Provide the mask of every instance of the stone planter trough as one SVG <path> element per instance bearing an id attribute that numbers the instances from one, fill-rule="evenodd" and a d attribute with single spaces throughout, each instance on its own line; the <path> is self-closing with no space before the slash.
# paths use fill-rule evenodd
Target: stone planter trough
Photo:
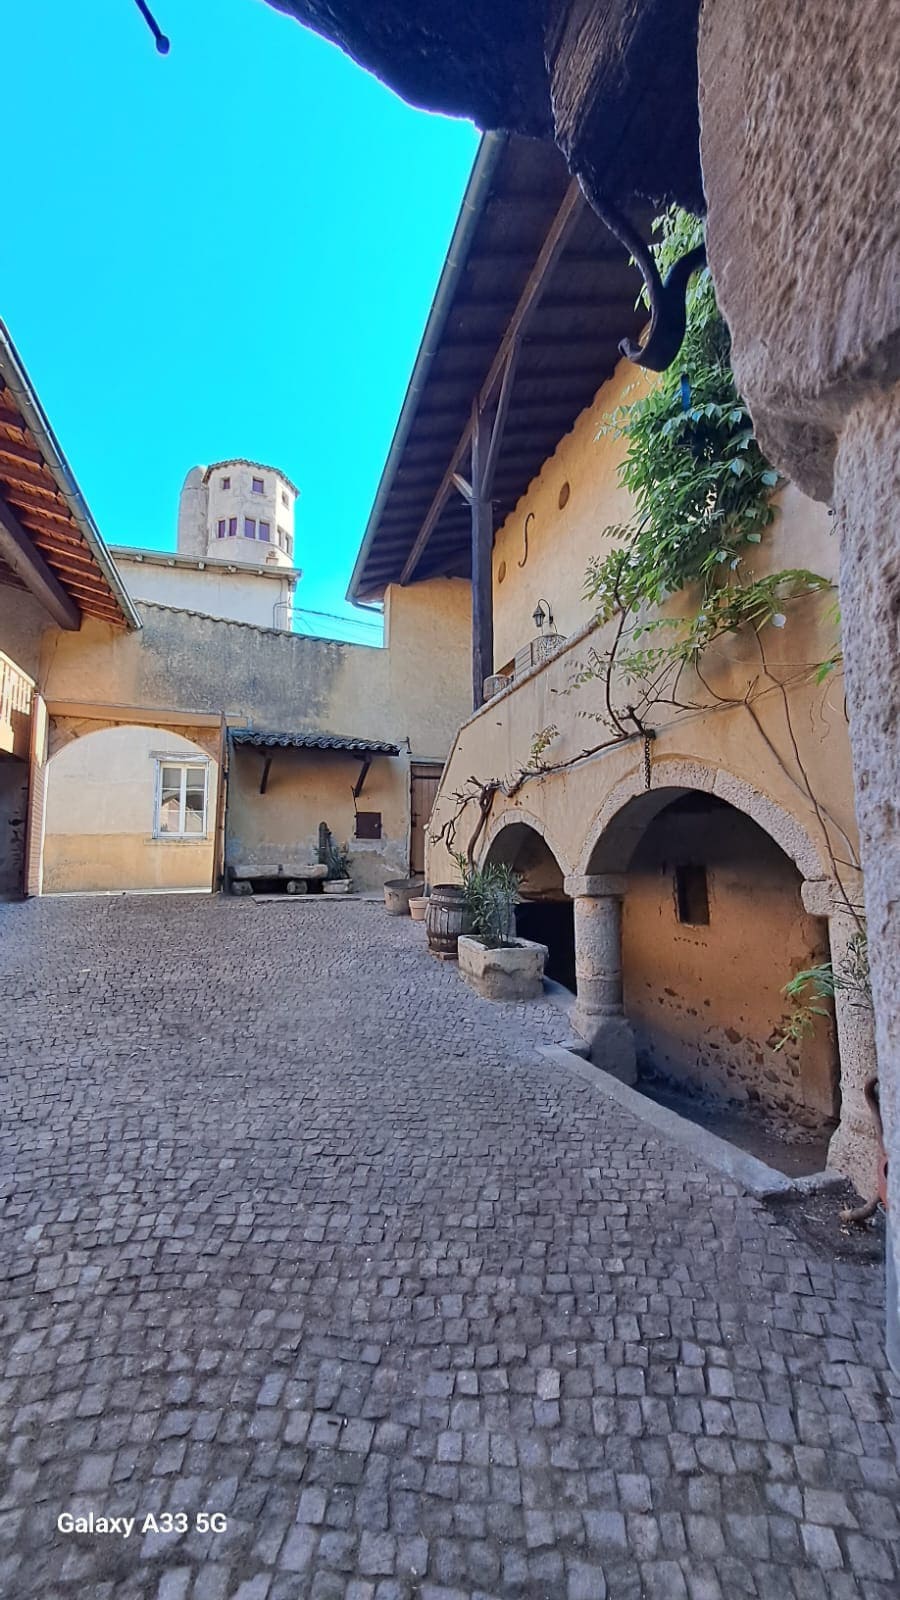
<path id="1" fill-rule="evenodd" d="M 458 942 L 459 970 L 472 989 L 483 998 L 498 1001 L 522 1001 L 537 998 L 543 993 L 543 974 L 548 951 L 545 945 L 519 938 L 510 946 L 491 948 L 472 935 L 460 935 Z"/>

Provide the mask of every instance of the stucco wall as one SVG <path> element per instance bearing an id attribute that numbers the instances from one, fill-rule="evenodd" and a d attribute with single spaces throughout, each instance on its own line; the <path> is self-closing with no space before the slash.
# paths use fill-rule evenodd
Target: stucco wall
<path id="1" fill-rule="evenodd" d="M 292 558 L 278 544 L 275 533 L 279 527 L 290 537 L 289 551 L 293 549 L 294 529 L 295 491 L 280 474 L 268 468 L 233 461 L 217 466 L 207 479 L 207 549 L 210 555 L 221 555 L 224 547 L 242 543 L 243 548 L 250 551 L 252 559 L 267 559 L 270 554 L 278 564 L 289 565 Z M 242 540 L 244 517 L 269 521 L 271 535 L 269 543 Z M 238 538 L 217 538 L 217 524 L 219 519 L 238 518 Z M 252 486 L 253 479 L 262 479 L 264 493 L 253 493 Z M 230 487 L 222 488 L 223 480 L 227 480 Z"/>
<path id="2" fill-rule="evenodd" d="M 140 633 L 118 632 L 99 622 L 87 622 L 78 636 L 59 635 L 43 658 L 47 701 L 224 713 L 232 723 L 282 731 L 317 730 L 402 743 L 408 736 L 414 757 L 442 759 L 470 705 L 470 585 L 458 580 L 436 580 L 387 593 L 385 649 L 272 631 L 145 604 L 139 606 L 144 626 Z"/>
<path id="3" fill-rule="evenodd" d="M 230 572 L 219 566 L 194 567 L 170 566 L 135 559 L 116 549 L 115 560 L 133 599 L 195 611 L 214 617 L 247 622 L 266 628 L 291 628 L 293 580 L 243 571 Z M 245 546 L 247 541 L 233 540 L 231 544 Z M 246 560 L 246 551 L 238 559 Z"/>
<path id="4" fill-rule="evenodd" d="M 226 855 L 227 862 L 284 860 L 287 845 L 292 859 L 302 862 L 316 862 L 319 823 L 325 821 L 339 845 L 347 844 L 351 858 L 351 877 L 355 889 L 378 890 L 387 878 L 406 876 L 408 869 L 409 805 L 409 765 L 407 756 L 374 758 L 358 803 L 360 810 L 382 812 L 382 838 L 378 841 L 356 840 L 352 789 L 360 770 L 358 761 L 335 752 L 238 747 L 233 750 L 229 767 Z M 264 795 L 258 791 L 265 756 L 273 756 Z"/>
<path id="5" fill-rule="evenodd" d="M 144 627 L 140 634 L 122 634 L 96 623 L 87 624 L 77 638 L 56 637 L 43 662 L 49 704 L 76 717 L 79 707 L 102 707 L 128 721 L 128 708 L 197 715 L 221 712 L 234 727 L 247 725 L 278 732 L 317 731 L 389 741 L 402 747 L 400 757 L 376 760 L 367 779 L 359 809 L 382 811 L 383 839 L 377 842 L 353 840 L 352 787 L 360 768 L 351 758 L 275 752 L 266 796 L 258 793 L 261 758 L 256 751 L 236 751 L 228 797 L 227 842 L 229 860 L 314 854 L 319 822 L 326 821 L 339 841 L 350 840 L 357 886 L 370 889 L 407 871 L 410 821 L 409 758 L 443 760 L 469 704 L 470 599 L 468 583 L 437 580 L 387 594 L 385 647 L 379 649 L 261 629 L 147 604 L 140 606 Z M 83 848 L 59 845 L 55 825 L 47 839 L 45 890 L 87 885 Z M 108 845 L 109 859 L 103 870 L 112 886 L 135 886 L 135 874 L 155 883 L 145 842 L 141 848 Z M 56 780 L 57 791 L 71 789 L 78 779 L 63 767 Z M 158 861 L 171 871 L 175 847 L 167 840 Z M 148 832 L 143 820 L 130 831 L 141 842 Z M 140 807 L 140 796 L 132 789 L 127 805 Z M 212 874 L 211 855 L 202 866 L 208 883 Z M 141 765 L 137 746 L 128 758 Z"/>
<path id="6" fill-rule="evenodd" d="M 150 727 L 123 726 L 98 730 L 68 743 L 54 755 L 48 764 L 44 843 L 44 893 L 114 889 L 209 888 L 212 882 L 217 788 L 217 763 L 209 762 L 208 819 L 206 836 L 193 840 L 153 838 L 156 756 L 164 754 L 184 759 L 208 754 L 191 740 L 173 731 Z"/>
<path id="7" fill-rule="evenodd" d="M 622 442 L 603 429 L 615 410 L 647 391 L 648 378 L 624 360 L 549 458 L 496 536 L 493 560 L 495 624 L 495 667 L 499 672 L 537 632 L 532 615 L 539 598 L 549 602 L 557 631 L 568 637 L 589 622 L 592 612 L 582 593 L 589 559 L 607 555 L 616 542 L 603 536 L 605 529 L 626 523 L 631 513 L 630 496 L 618 485 L 617 468 L 623 453 Z M 774 562 L 780 567 L 808 567 L 836 580 L 838 553 L 826 509 L 787 485 L 778 496 L 779 518 L 762 561 L 771 569 Z M 561 509 L 559 502 L 566 485 L 569 497 Z M 529 521 L 526 558 L 525 522 Z"/>
<path id="8" fill-rule="evenodd" d="M 813 1038 L 773 1051 L 789 1006 L 781 992 L 786 975 L 829 959 L 825 921 L 809 916 L 801 905 L 798 869 L 752 820 L 700 796 L 663 812 L 650 826 L 630 863 L 623 907 L 623 962 L 625 1011 L 634 1029 L 639 1064 L 734 1098 L 762 1101 L 812 1126 L 834 1116 L 837 1079 L 837 1054 L 832 1021 L 820 1017 Z M 676 906 L 675 867 L 688 863 L 706 868 L 709 925 L 680 922 Z"/>
<path id="9" fill-rule="evenodd" d="M 27 591 L 0 583 L 0 650 L 7 654 L 28 676 L 35 677 L 38 670 L 42 635 L 48 628 L 57 633 L 56 626 L 46 611 Z"/>

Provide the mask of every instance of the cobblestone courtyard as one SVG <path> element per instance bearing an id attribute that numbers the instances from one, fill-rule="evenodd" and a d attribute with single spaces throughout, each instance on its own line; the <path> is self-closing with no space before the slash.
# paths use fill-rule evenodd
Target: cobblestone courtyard
<path id="1" fill-rule="evenodd" d="M 0 907 L 0 961 L 4 982 L 3 1253 L 0 1524 L 0 1595 L 16 1600 L 413 1600 L 604 1600 L 736 1600 L 896 1600 L 900 1590 L 898 1431 L 882 1357 L 880 1270 L 812 1256 L 781 1221 L 536 1052 L 566 1032 L 560 1014 L 547 1006 L 491 1006 L 469 995 L 454 970 L 427 958 L 421 929 L 366 903 L 264 904 L 182 897 L 47 901 Z M 58 1532 L 59 1513 L 137 1518 L 132 1534 Z M 197 1513 L 225 1515 L 224 1531 L 198 1531 Z M 161 1531 L 140 1531 L 151 1512 Z"/>

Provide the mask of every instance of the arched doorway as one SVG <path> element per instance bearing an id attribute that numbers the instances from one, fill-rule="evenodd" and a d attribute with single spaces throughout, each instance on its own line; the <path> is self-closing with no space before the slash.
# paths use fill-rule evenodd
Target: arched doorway
<path id="1" fill-rule="evenodd" d="M 564 890 L 564 871 L 544 837 L 526 821 L 512 821 L 501 826 L 492 839 L 485 856 L 485 862 L 501 862 L 510 866 L 521 878 L 520 901 L 516 914 L 517 933 L 520 937 L 546 944 L 548 951 L 546 976 L 575 992 L 575 952 L 573 903 Z"/>
<path id="2" fill-rule="evenodd" d="M 636 795 L 618 811 L 592 851 L 590 872 L 605 871 L 614 857 L 626 880 L 622 912 L 623 1008 L 633 1030 L 639 1070 L 726 1098 L 750 1102 L 808 1128 L 829 1129 L 838 1115 L 839 1067 L 833 1015 L 818 1017 L 813 1035 L 775 1050 L 789 1007 L 782 990 L 789 978 L 829 959 L 827 921 L 806 913 L 801 898 L 802 875 L 787 853 L 754 819 L 712 792 L 672 787 Z"/>
<path id="3" fill-rule="evenodd" d="M 197 742 L 171 729 L 132 724 L 98 728 L 68 740 L 47 762 L 42 893 L 211 889 L 214 870 L 218 763 Z"/>

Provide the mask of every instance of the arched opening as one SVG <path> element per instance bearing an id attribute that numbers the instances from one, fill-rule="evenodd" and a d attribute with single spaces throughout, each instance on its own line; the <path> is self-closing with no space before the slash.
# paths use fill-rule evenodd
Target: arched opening
<path id="1" fill-rule="evenodd" d="M 810 1036 L 774 1049 L 791 1006 L 782 989 L 792 976 L 829 960 L 827 921 L 807 914 L 801 901 L 801 872 L 780 846 L 754 819 L 711 792 L 670 788 L 635 796 L 618 812 L 593 850 L 590 871 L 608 871 L 612 851 L 627 879 L 621 926 L 624 1011 L 633 1029 L 640 1077 L 744 1106 L 761 1129 L 766 1125 L 777 1139 L 826 1140 L 839 1113 L 839 1064 L 833 1014 L 826 1001 Z"/>
<path id="2" fill-rule="evenodd" d="M 63 745 L 47 763 L 42 886 L 44 894 L 113 891 L 210 890 L 212 883 L 215 855 L 217 762 L 196 742 L 173 730 L 141 725 L 118 725 L 89 731 Z"/>
<path id="3" fill-rule="evenodd" d="M 484 859 L 489 862 L 501 862 L 510 866 L 521 878 L 520 902 L 515 915 L 518 936 L 547 945 L 546 976 L 575 992 L 575 952 L 573 903 L 564 890 L 564 872 L 545 839 L 527 822 L 511 822 L 501 828 L 492 841 Z"/>

